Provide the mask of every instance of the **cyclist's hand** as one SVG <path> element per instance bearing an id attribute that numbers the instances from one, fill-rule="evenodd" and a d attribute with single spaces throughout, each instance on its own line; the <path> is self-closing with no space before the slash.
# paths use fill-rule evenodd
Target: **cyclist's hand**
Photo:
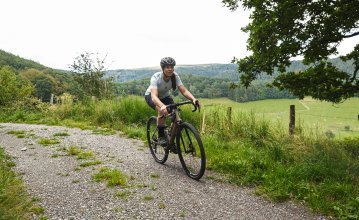
<path id="1" fill-rule="evenodd" d="M 164 115 L 168 115 L 168 113 L 166 105 L 162 105 L 160 109 L 160 112 Z"/>
<path id="2" fill-rule="evenodd" d="M 193 103 L 196 107 L 197 105 L 197 107 L 200 111 L 200 106 L 201 108 L 199 100 L 195 99 L 194 98 Z"/>

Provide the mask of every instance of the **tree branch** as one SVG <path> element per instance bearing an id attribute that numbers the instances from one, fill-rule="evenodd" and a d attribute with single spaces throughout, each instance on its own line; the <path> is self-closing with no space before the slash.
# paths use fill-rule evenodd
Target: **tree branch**
<path id="1" fill-rule="evenodd" d="M 359 67 L 357 66 L 353 74 L 353 76 L 351 80 L 352 83 L 356 78 L 356 75 L 359 70 Z"/>
<path id="2" fill-rule="evenodd" d="M 359 32 L 355 32 L 357 33 L 354 33 L 350 35 L 343 35 L 343 38 L 348 38 L 353 37 L 359 35 Z"/>

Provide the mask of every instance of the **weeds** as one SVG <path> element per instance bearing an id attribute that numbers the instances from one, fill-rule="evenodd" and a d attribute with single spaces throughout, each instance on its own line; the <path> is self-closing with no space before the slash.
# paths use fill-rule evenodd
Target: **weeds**
<path id="1" fill-rule="evenodd" d="M 31 200 L 25 190 L 22 182 L 11 169 L 14 164 L 10 161 L 10 157 L 5 154 L 3 148 L 0 148 L 0 190 L 1 194 L 0 205 L 0 209 L 1 219 L 29 219 L 31 216 L 30 212 L 33 212 L 30 209 L 33 205 Z"/>
<path id="2" fill-rule="evenodd" d="M 47 146 L 56 144 L 60 143 L 60 141 L 56 139 L 41 138 L 38 142 L 38 144 L 40 144 L 44 146 Z"/>
<path id="3" fill-rule="evenodd" d="M 127 181 L 128 178 L 127 175 L 122 172 L 118 170 L 112 169 L 105 167 L 103 169 L 102 167 L 98 173 L 93 175 L 93 179 L 97 182 L 105 180 L 106 182 L 107 180 L 107 186 L 111 187 L 118 186 L 122 187 L 126 187 L 128 186 Z"/>
<path id="4" fill-rule="evenodd" d="M 60 132 L 56 133 L 52 136 L 56 137 L 60 137 L 58 136 L 63 137 L 68 136 L 70 135 L 66 132 Z"/>
<path id="5" fill-rule="evenodd" d="M 12 131 L 8 131 L 7 134 L 12 134 L 16 136 L 18 138 L 25 138 L 25 131 L 23 130 L 10 130 Z"/>
<path id="6" fill-rule="evenodd" d="M 129 196 L 131 195 L 131 192 L 127 190 L 123 190 L 125 191 L 117 191 L 115 195 L 123 200 L 127 201 Z"/>
<path id="7" fill-rule="evenodd" d="M 80 164 L 81 167 L 85 167 L 97 165 L 103 163 L 101 161 L 97 160 L 93 161 L 91 161 L 85 162 Z"/>
<path id="8" fill-rule="evenodd" d="M 68 155 L 77 156 L 77 159 L 86 159 L 93 158 L 94 156 L 93 152 L 91 151 L 86 151 L 81 148 L 80 148 L 76 146 L 72 146 L 68 148 L 67 147 L 67 152 L 70 154 Z"/>
<path id="9" fill-rule="evenodd" d="M 161 176 L 157 173 L 151 173 L 150 176 L 152 178 L 158 178 Z"/>
<path id="10" fill-rule="evenodd" d="M 143 198 L 144 201 L 150 201 L 154 199 L 154 197 L 150 195 L 145 195 Z"/>

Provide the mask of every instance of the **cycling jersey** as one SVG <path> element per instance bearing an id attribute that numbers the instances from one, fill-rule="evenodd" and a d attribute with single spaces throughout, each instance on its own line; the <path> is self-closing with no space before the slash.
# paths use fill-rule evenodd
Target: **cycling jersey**
<path id="1" fill-rule="evenodd" d="M 145 95 L 149 95 L 151 93 L 151 89 L 153 88 L 157 88 L 158 92 L 158 96 L 161 100 L 162 99 L 166 97 L 169 96 L 169 90 L 173 89 L 172 88 L 172 82 L 171 77 L 166 83 L 163 78 L 163 72 L 157 72 L 152 76 L 150 81 L 150 85 L 147 89 L 145 93 Z M 176 86 L 184 85 L 183 84 L 179 76 L 176 72 L 174 72 L 176 79 Z"/>

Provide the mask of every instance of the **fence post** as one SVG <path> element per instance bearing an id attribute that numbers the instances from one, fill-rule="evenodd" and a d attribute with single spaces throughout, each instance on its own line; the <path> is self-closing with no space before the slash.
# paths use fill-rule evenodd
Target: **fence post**
<path id="1" fill-rule="evenodd" d="M 290 118 L 289 123 L 289 134 L 292 136 L 294 134 L 295 126 L 295 105 L 290 105 L 290 113 L 289 118 L 290 116 L 289 120 Z"/>
<path id="2" fill-rule="evenodd" d="M 227 110 L 227 119 L 230 124 L 231 122 L 232 108 L 233 107 L 228 107 Z"/>
<path id="3" fill-rule="evenodd" d="M 203 111 L 202 125 L 201 133 L 204 133 L 205 131 L 205 111 Z"/>
<path id="4" fill-rule="evenodd" d="M 55 94 L 51 93 L 50 102 L 51 106 L 52 105 L 54 104 L 54 95 Z"/>

